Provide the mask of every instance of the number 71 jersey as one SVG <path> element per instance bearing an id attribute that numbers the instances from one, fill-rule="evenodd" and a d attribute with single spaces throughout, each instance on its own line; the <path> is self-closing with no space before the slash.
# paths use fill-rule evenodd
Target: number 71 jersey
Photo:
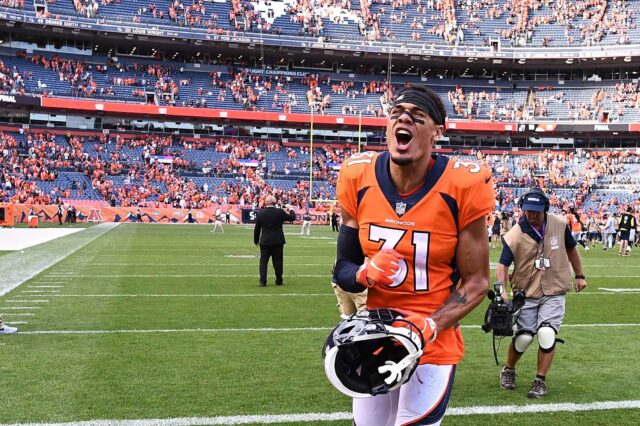
<path id="1" fill-rule="evenodd" d="M 382 249 L 393 249 L 405 256 L 391 286 L 375 286 L 369 289 L 367 303 L 369 308 L 389 307 L 407 309 L 428 316 L 443 304 L 455 289 L 460 279 L 455 258 L 459 232 L 476 219 L 484 217 L 493 210 L 495 203 L 493 184 L 490 171 L 474 162 L 450 159 L 443 156 L 433 156 L 430 170 L 422 186 L 407 196 L 399 195 L 391 180 L 389 170 L 390 156 L 388 152 L 379 153 L 365 152 L 353 156 L 343 162 L 337 184 L 337 194 L 339 205 L 357 221 L 359 228 L 359 239 L 365 256 L 370 258 Z M 450 354 L 438 351 L 440 358 L 427 360 L 433 363 L 457 363 L 463 354 L 462 339 L 458 329 L 441 331 L 437 344 L 450 346 Z"/>

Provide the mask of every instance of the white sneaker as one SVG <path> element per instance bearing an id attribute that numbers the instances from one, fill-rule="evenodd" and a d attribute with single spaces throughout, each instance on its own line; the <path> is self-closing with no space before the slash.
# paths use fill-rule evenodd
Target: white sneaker
<path id="1" fill-rule="evenodd" d="M 589 247 L 587 246 L 585 246 L 585 251 L 588 252 L 589 251 Z"/>
<path id="2" fill-rule="evenodd" d="M 5 326 L 1 329 L 0 330 L 0 334 L 11 334 L 17 332 L 17 328 L 8 326 L 9 325 L 3 325 Z"/>

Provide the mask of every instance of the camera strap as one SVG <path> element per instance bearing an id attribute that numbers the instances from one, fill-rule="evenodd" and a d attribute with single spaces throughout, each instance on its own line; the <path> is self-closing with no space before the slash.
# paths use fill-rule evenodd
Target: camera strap
<path id="1" fill-rule="evenodd" d="M 496 335 L 492 333 L 493 335 L 493 351 L 494 357 L 496 364 L 496 366 L 499 366 L 499 362 L 497 354 L 496 339 Z"/>

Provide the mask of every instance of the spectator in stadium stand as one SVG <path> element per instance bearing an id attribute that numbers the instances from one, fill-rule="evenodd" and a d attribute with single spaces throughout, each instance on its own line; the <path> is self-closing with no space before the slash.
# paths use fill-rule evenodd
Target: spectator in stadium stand
<path id="1" fill-rule="evenodd" d="M 136 220 L 139 224 L 140 223 L 142 222 L 142 214 L 140 208 L 138 208 L 136 212 Z"/>
<path id="2" fill-rule="evenodd" d="M 296 219 L 296 215 L 293 209 L 289 206 L 285 207 L 288 213 L 284 210 L 276 207 L 276 198 L 272 195 L 265 197 L 265 206 L 257 214 L 254 230 L 254 244 L 260 246 L 259 287 L 266 287 L 267 283 L 267 270 L 269 259 L 271 257 L 275 273 L 275 285 L 283 285 L 283 250 L 286 243 L 282 224 L 286 221 L 292 222 Z"/>
<path id="3" fill-rule="evenodd" d="M 628 206 L 625 212 L 621 215 L 618 227 L 620 235 L 620 249 L 618 255 L 626 256 L 630 256 L 630 248 L 629 241 L 633 242 L 634 241 L 630 238 L 631 230 L 635 230 L 637 226 L 635 217 L 632 213 L 633 210 L 631 206 Z"/>

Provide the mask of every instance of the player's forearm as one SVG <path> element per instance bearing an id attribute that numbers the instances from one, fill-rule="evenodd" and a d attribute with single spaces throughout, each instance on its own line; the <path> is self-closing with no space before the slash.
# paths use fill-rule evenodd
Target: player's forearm
<path id="1" fill-rule="evenodd" d="M 489 283 L 488 276 L 486 277 L 475 277 L 468 280 L 460 287 L 454 291 L 441 307 L 437 309 L 431 317 L 436 323 L 439 330 L 450 328 L 472 311 L 475 307 L 479 305 L 486 296 Z"/>
<path id="2" fill-rule="evenodd" d="M 365 259 L 358 238 L 358 230 L 345 225 L 341 227 L 338 237 L 337 246 L 337 255 L 333 273 L 333 281 L 337 284 L 344 290 L 348 292 L 357 293 L 364 291 L 366 287 L 357 282 L 356 277 L 358 269 Z"/>
<path id="3" fill-rule="evenodd" d="M 437 323 L 438 329 L 443 330 L 452 326 L 475 308 L 485 298 L 489 285 L 489 246 L 487 242 L 487 232 L 484 217 L 480 217 L 463 229 L 459 236 L 456 257 L 460 274 L 462 278 L 462 285 L 455 290 L 440 308 L 438 308 L 432 317 Z"/>

